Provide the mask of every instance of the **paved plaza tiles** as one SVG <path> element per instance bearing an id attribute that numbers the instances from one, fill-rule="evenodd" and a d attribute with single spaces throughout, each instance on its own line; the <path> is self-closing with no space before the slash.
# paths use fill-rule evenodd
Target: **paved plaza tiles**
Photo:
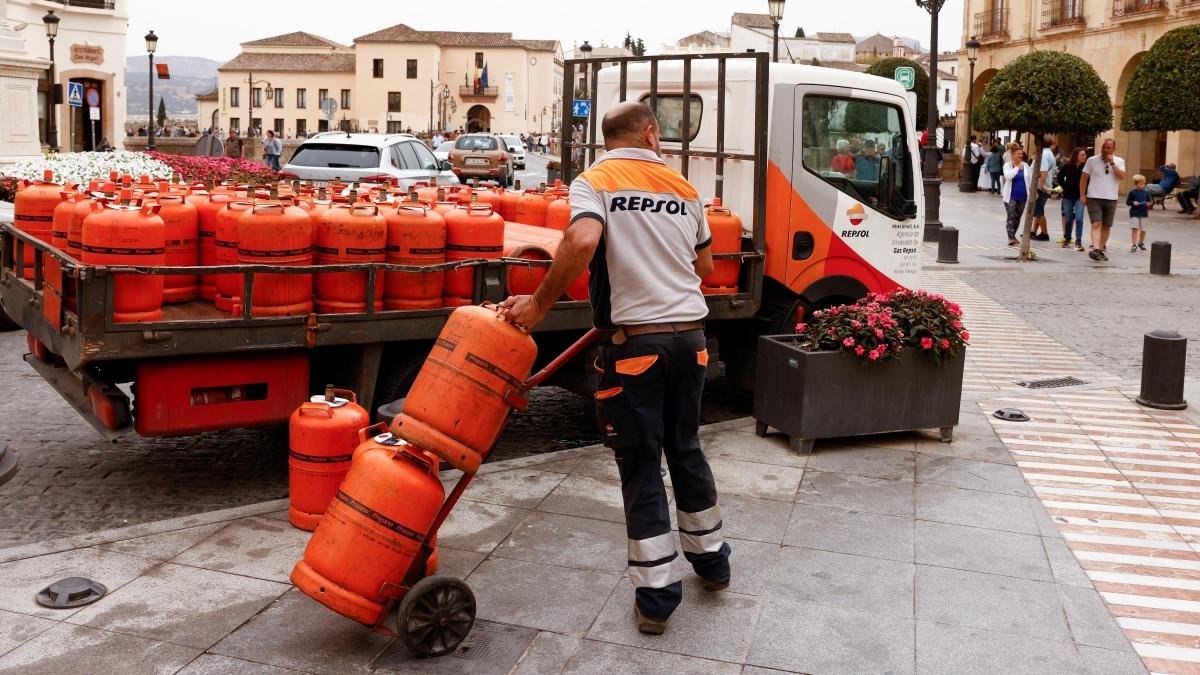
<path id="1" fill-rule="evenodd" d="M 934 431 L 819 442 L 812 456 L 797 456 L 781 435 L 755 436 L 750 418 L 708 426 L 702 435 L 721 493 L 726 534 L 733 550 L 733 584 L 723 593 L 709 595 L 685 569 L 685 599 L 663 637 L 641 636 L 633 626 L 619 483 L 609 451 L 596 446 L 486 465 L 439 536 L 443 572 L 465 578 L 478 598 L 478 625 L 461 653 L 435 661 L 411 660 L 396 644 L 330 612 L 290 586 L 288 576 L 308 537 L 286 524 L 286 502 L 275 502 L 0 550 L 0 672 L 60 673 L 332 673 L 375 672 L 548 673 L 1094 673 L 1197 672 L 1200 656 L 1200 431 L 1187 415 L 1148 410 L 1132 403 L 1127 388 L 947 272 L 933 272 L 925 284 L 962 304 L 971 337 L 961 418 L 953 443 L 942 444 Z M 55 612 L 35 605 L 33 595 L 53 579 L 85 575 L 106 584 L 111 594 L 89 607 Z M 1071 376 L 1087 384 L 1044 392 L 1020 387 L 1016 381 Z M 989 416 L 998 407 L 1021 407 L 1034 419 L 1026 423 L 1003 422 Z"/>

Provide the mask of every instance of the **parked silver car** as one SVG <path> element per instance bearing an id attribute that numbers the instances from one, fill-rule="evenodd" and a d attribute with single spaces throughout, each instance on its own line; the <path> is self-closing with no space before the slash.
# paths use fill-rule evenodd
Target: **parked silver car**
<path id="1" fill-rule="evenodd" d="M 395 178 L 398 185 L 406 189 L 415 183 L 435 178 L 439 184 L 459 184 L 458 179 L 446 162 L 438 160 L 425 144 L 410 134 L 384 134 L 339 132 L 322 132 L 302 143 L 281 170 L 280 178 L 323 181 L 331 180 L 381 182 Z"/>

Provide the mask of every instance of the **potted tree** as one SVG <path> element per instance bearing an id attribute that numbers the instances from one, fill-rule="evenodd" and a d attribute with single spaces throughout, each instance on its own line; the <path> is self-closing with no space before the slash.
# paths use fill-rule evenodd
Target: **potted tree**
<path id="1" fill-rule="evenodd" d="M 555 181 L 561 179 L 561 164 L 559 160 L 549 160 L 547 163 L 547 177 L 546 181 L 548 185 L 553 185 Z"/>
<path id="2" fill-rule="evenodd" d="M 804 455 L 812 451 L 814 440 L 930 428 L 939 428 L 943 442 L 950 442 L 959 418 L 965 351 L 969 335 L 962 325 L 960 308 L 943 297 L 925 292 L 901 289 L 888 294 L 872 294 L 859 302 L 814 312 L 809 323 L 798 324 L 796 334 L 763 336 L 759 340 L 753 414 L 756 420 L 756 433 L 762 437 L 771 426 L 789 435 L 793 450 Z"/>

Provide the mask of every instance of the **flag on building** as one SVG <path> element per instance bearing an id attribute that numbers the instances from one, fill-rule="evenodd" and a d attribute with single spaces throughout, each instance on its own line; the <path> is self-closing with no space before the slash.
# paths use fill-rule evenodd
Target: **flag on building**
<path id="1" fill-rule="evenodd" d="M 482 73 L 480 80 L 480 85 L 482 89 L 486 89 L 488 86 L 488 67 L 485 61 L 483 68 Z"/>

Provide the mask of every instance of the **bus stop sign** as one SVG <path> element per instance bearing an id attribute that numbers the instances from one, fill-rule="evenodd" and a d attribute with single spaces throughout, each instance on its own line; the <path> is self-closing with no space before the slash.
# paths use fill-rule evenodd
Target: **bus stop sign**
<path id="1" fill-rule="evenodd" d="M 910 91 L 914 88 L 916 81 L 914 68 L 909 66 L 900 66 L 895 69 L 894 78 L 904 89 Z"/>

